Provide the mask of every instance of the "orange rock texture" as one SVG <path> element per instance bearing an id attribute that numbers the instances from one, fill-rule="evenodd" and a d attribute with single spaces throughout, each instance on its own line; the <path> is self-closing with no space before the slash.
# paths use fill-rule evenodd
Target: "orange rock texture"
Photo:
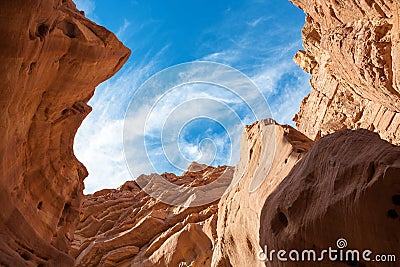
<path id="1" fill-rule="evenodd" d="M 194 266 L 210 266 L 214 247 L 217 239 L 216 229 L 218 202 L 196 207 L 176 207 L 161 202 L 151 197 L 139 187 L 135 181 L 128 181 L 118 189 L 106 189 L 85 197 L 71 252 L 76 259 L 75 266 Z M 198 186 L 206 184 L 224 175 L 232 177 L 233 173 L 233 167 L 208 167 L 193 163 L 182 176 L 166 173 L 162 175 L 166 180 L 180 185 L 189 185 Z"/>
<path id="2" fill-rule="evenodd" d="M 356 0 L 352 1 L 332 0 L 290 0 L 296 5 L 305 11 L 307 15 L 305 25 L 303 29 L 304 51 L 299 51 L 295 57 L 297 64 L 312 75 L 311 82 L 312 91 L 303 101 L 300 111 L 294 119 L 299 130 L 304 133 L 312 139 L 317 139 L 323 136 L 341 129 L 352 129 L 365 128 L 379 133 L 382 138 L 398 145 L 400 144 L 400 21 L 400 2 L 391 0 Z"/>
<path id="3" fill-rule="evenodd" d="M 69 255 L 70 242 L 72 241 L 82 199 L 83 180 L 87 175 L 86 169 L 73 155 L 73 141 L 76 130 L 91 109 L 86 103 L 93 94 L 95 86 L 107 79 L 120 69 L 131 53 L 112 33 L 85 18 L 70 0 L 18 0 L 0 2 L 0 125 L 0 152 L 1 156 L 0 165 L 0 266 L 73 266 L 74 258 Z"/>
<path id="4" fill-rule="evenodd" d="M 213 254 L 212 266 L 266 266 L 257 258 L 257 254 L 261 249 L 260 242 L 264 242 L 259 235 L 260 227 L 263 227 L 260 217 L 264 204 L 269 195 L 274 191 L 290 172 L 293 167 L 313 145 L 312 141 L 301 133 L 289 126 L 283 126 L 272 124 L 265 124 L 262 120 L 245 129 L 241 141 L 241 157 L 234 174 L 234 181 L 238 181 L 235 187 L 219 201 L 217 228 L 218 241 Z M 275 154 L 270 151 L 275 145 Z M 256 180 L 258 186 L 253 187 Z"/>
<path id="5" fill-rule="evenodd" d="M 344 238 L 348 245 L 345 249 L 360 250 L 360 260 L 342 260 L 330 261 L 325 254 L 324 261 L 294 262 L 290 261 L 285 265 L 276 258 L 266 266 L 392 266 L 399 266 L 400 215 L 400 148 L 380 139 L 379 135 L 364 129 L 359 130 L 344 130 L 321 138 L 303 158 L 299 161 L 282 181 L 266 198 L 261 209 L 259 222 L 260 226 L 259 233 L 260 244 L 263 249 L 267 246 L 269 251 L 282 249 L 288 252 L 293 249 L 300 251 L 312 249 L 316 251 L 316 258 L 320 257 L 321 251 L 330 247 L 337 249 L 337 240 Z M 362 258 L 361 254 L 366 248 L 374 253 L 369 257 L 372 261 L 377 254 L 389 254 L 396 255 L 397 262 L 380 262 L 368 261 Z"/>
<path id="6" fill-rule="evenodd" d="M 268 262 L 261 261 L 257 256 L 266 246 L 271 250 L 292 250 L 313 249 L 318 253 L 330 247 L 336 248 L 336 241 L 340 238 L 346 238 L 350 248 L 362 251 L 367 248 L 376 253 L 397 255 L 400 236 L 399 216 L 400 212 L 400 148 L 380 139 L 379 135 L 364 129 L 340 131 L 322 138 L 315 143 L 304 135 L 291 127 L 260 121 L 246 128 L 242 136 L 241 158 L 233 173 L 232 186 L 225 196 L 219 201 L 196 208 L 174 207 L 157 201 L 149 196 L 133 181 L 125 183 L 120 189 L 106 189 L 85 197 L 71 252 L 76 258 L 75 266 L 306 266 L 381 266 L 382 263 L 361 261 L 357 262 L 331 261 L 326 257 L 324 262 L 281 262 L 276 258 Z M 188 171 L 180 177 L 170 174 L 163 174 L 164 179 L 184 185 L 189 184 L 201 185 L 220 176 L 226 167 L 208 167 L 200 172 Z M 388 262 L 384 266 L 397 266 L 395 262 Z"/>

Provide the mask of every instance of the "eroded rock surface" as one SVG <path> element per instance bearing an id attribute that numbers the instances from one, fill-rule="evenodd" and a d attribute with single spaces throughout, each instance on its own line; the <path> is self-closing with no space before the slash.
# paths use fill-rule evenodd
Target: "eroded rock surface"
<path id="1" fill-rule="evenodd" d="M 345 130 L 323 137 L 315 143 L 301 133 L 291 127 L 260 121 L 246 128 L 242 136 L 241 157 L 233 175 L 232 187 L 220 201 L 194 208 L 174 207 L 155 200 L 138 187 L 135 181 L 125 183 L 120 189 L 106 189 L 86 196 L 72 250 L 78 266 L 266 266 L 257 256 L 266 246 L 271 250 L 314 249 L 317 253 L 330 247 L 335 248 L 337 239 L 345 237 L 351 249 L 370 249 L 375 254 L 396 254 L 400 238 L 399 209 L 400 189 L 400 148 L 380 139 L 379 134 L 364 130 Z M 226 167 L 213 168 L 197 165 L 180 177 L 170 174 L 161 175 L 167 180 L 182 185 L 199 186 L 220 176 Z M 332 262 L 325 258 L 324 266 L 379 266 L 380 263 L 366 262 Z M 303 262 L 290 262 L 286 265 L 275 258 L 267 266 L 305 266 Z M 308 261 L 306 266 L 320 266 L 321 262 Z M 396 263 L 385 263 L 385 266 L 396 266 Z"/>
<path id="2" fill-rule="evenodd" d="M 333 0 L 290 0 L 307 13 L 306 23 L 303 29 L 304 51 L 299 51 L 295 57 L 295 62 L 312 75 L 311 83 L 312 91 L 303 101 L 300 111 L 294 118 L 299 130 L 304 133 L 312 139 L 317 139 L 327 134 L 342 129 L 352 129 L 365 128 L 379 133 L 382 138 L 398 145 L 400 144 L 400 21 L 400 2 L 391 0 L 339 1 Z"/>
<path id="3" fill-rule="evenodd" d="M 261 211 L 268 196 L 276 189 L 292 168 L 312 146 L 313 141 L 291 127 L 265 123 L 261 121 L 246 128 L 241 138 L 241 154 L 240 161 L 235 169 L 234 180 L 238 182 L 227 195 L 220 200 L 218 207 L 218 215 L 217 228 L 218 242 L 214 250 L 212 266 L 265 266 L 257 257 L 257 253 L 261 250 L 259 232 L 261 225 L 260 217 Z M 258 180 L 256 187 L 253 183 Z M 273 147 L 275 142 L 275 154 Z"/>
<path id="4" fill-rule="evenodd" d="M 210 266 L 214 246 L 217 238 L 216 229 L 218 202 L 196 207 L 177 207 L 166 204 L 152 198 L 141 189 L 135 181 L 128 181 L 118 189 L 106 189 L 85 197 L 71 252 L 76 258 L 75 266 Z M 195 163 L 188 167 L 189 171 L 180 176 L 168 173 L 161 175 L 164 179 L 176 184 L 186 186 L 190 185 L 196 187 L 206 184 L 219 178 L 223 175 L 233 177 L 233 167 L 209 167 Z"/>
<path id="5" fill-rule="evenodd" d="M 87 171 L 81 163 L 76 160 L 72 149 L 75 132 L 91 108 L 86 104 L 92 95 L 95 87 L 118 71 L 127 59 L 130 52 L 112 33 L 85 18 L 70 0 L 18 0 L 0 2 L 0 134 L 2 140 L 0 144 L 0 201 L 1 205 L 0 218 L 0 266 L 72 266 L 74 259 L 68 254 L 82 198 L 83 180 L 87 175 Z"/>
<path id="6" fill-rule="evenodd" d="M 325 254 L 323 262 L 309 260 L 306 265 L 300 260 L 296 262 L 290 261 L 286 264 L 275 259 L 267 265 L 270 266 L 398 266 L 400 237 L 400 148 L 380 139 L 378 135 L 367 130 L 361 129 L 356 131 L 344 130 L 320 139 L 304 157 L 293 168 L 289 174 L 264 201 L 259 220 L 260 226 L 259 232 L 260 244 L 263 249 L 267 245 L 268 251 L 284 249 L 288 252 L 294 248 L 301 253 L 303 249 L 316 251 L 316 258 L 320 258 L 322 250 L 330 248 L 338 249 L 337 240 L 343 238 L 348 242 L 344 249 L 359 250 L 360 260 L 348 261 L 330 261 Z M 378 262 L 374 261 L 376 254 L 391 255 L 396 255 L 397 262 Z M 363 260 L 362 253 L 366 249 L 371 250 L 370 261 Z"/>
<path id="7" fill-rule="evenodd" d="M 134 181 L 127 182 L 118 189 L 106 189 L 85 197 L 79 224 L 75 236 L 72 253 L 76 258 L 76 266 L 253 266 L 263 266 L 256 256 L 260 248 L 259 242 L 260 216 L 265 199 L 280 183 L 302 156 L 314 143 L 305 136 L 291 127 L 268 123 L 261 121 L 247 127 L 242 136 L 242 149 L 241 160 L 236 168 L 231 191 L 220 200 L 204 206 L 188 208 L 171 206 L 160 202 L 147 195 Z M 221 178 L 223 173 L 229 172 L 232 178 L 233 167 L 208 167 L 198 164 L 192 164 L 182 176 L 167 173 L 162 175 L 166 180 L 182 185 L 200 186 Z M 273 148 L 276 144 L 276 154 Z"/>

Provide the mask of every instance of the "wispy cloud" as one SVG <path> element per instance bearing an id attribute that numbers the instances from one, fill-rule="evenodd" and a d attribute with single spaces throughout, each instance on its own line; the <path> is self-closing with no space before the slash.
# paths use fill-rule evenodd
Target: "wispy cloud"
<path id="1" fill-rule="evenodd" d="M 267 20 L 267 18 L 263 16 L 262 17 L 255 19 L 249 22 L 247 22 L 248 25 L 252 27 L 255 27 L 262 22 Z"/>
<path id="2" fill-rule="evenodd" d="M 132 124 L 143 124 L 147 118 L 147 133 L 139 128 L 132 128 L 124 134 L 124 115 L 129 103 L 137 89 L 149 76 L 162 69 L 169 60 L 166 52 L 169 46 L 165 46 L 157 55 L 147 54 L 142 61 L 129 66 L 115 78 L 100 85 L 90 103 L 94 108 L 79 130 L 75 142 L 76 155 L 88 168 L 89 176 L 85 181 L 86 188 L 85 193 L 91 193 L 102 188 L 114 188 L 142 173 L 170 171 L 175 169 L 169 165 L 168 160 L 174 162 L 182 171 L 192 159 L 208 163 L 225 164 L 228 157 L 234 165 L 239 156 L 240 136 L 244 126 L 228 113 L 227 107 L 236 109 L 243 123 L 252 123 L 254 118 L 246 108 L 240 105 L 240 100 L 228 92 L 222 92 L 212 86 L 189 86 L 170 92 L 168 96 L 159 101 L 152 114 L 147 113 L 149 108 L 144 101 L 142 107 L 135 110 L 135 116 L 128 118 Z M 300 37 L 295 37 L 284 27 L 277 25 L 262 27 L 269 18 L 264 16 L 247 17 L 229 10 L 230 19 L 204 33 L 216 37 L 215 42 L 205 42 L 199 48 L 198 59 L 219 62 L 232 66 L 248 75 L 260 89 L 267 99 L 274 118 L 280 123 L 292 123 L 291 119 L 298 110 L 301 100 L 309 91 L 309 76 L 293 63 L 292 58 L 301 45 Z M 214 118 L 223 125 L 224 130 L 213 131 L 213 127 L 220 127 L 205 123 L 184 125 L 197 110 L 208 110 L 203 114 Z M 125 19 L 116 34 L 121 40 L 128 40 L 141 26 L 131 28 L 131 22 Z M 128 161 L 135 160 L 129 171 L 125 163 L 123 141 L 127 136 L 130 140 L 130 148 L 136 154 L 134 158 L 127 158 Z M 77 6 L 88 14 L 93 14 L 95 6 L 93 1 L 77 0 Z M 160 146 L 159 136 L 167 120 L 171 135 L 165 135 L 164 147 Z M 150 166 L 146 160 L 149 155 L 157 166 Z M 252 99 L 258 96 L 248 93 L 247 98 Z M 143 138 L 147 138 L 147 149 L 143 143 Z M 215 104 L 222 103 L 227 106 Z"/>
<path id="3" fill-rule="evenodd" d="M 77 8 L 84 11 L 86 15 L 93 15 L 94 11 L 96 6 L 94 0 L 74 0 L 75 3 Z"/>
<path id="4" fill-rule="evenodd" d="M 125 35 L 128 29 L 131 24 L 127 19 L 124 19 L 124 23 L 123 24 L 118 30 L 116 34 L 116 35 L 121 41 L 125 41 Z"/>
<path id="5" fill-rule="evenodd" d="M 117 77 L 105 82 L 97 87 L 94 97 L 89 101 L 89 105 L 94 106 L 93 110 L 85 120 L 79 129 L 75 139 L 74 146 L 75 153 L 77 157 L 87 168 L 89 172 L 89 176 L 85 179 L 85 193 L 92 193 L 103 188 L 116 188 L 125 181 L 131 179 L 130 174 L 125 162 L 123 151 L 123 136 L 124 114 L 130 100 L 139 86 L 151 75 L 155 73 L 160 64 L 159 60 L 162 54 L 166 50 L 162 50 L 149 61 L 136 64 L 126 68 Z"/>

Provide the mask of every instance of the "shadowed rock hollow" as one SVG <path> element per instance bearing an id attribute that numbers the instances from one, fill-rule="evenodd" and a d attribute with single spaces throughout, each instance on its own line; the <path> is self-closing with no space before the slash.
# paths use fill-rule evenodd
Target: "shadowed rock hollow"
<path id="1" fill-rule="evenodd" d="M 292 250 L 313 249 L 317 251 L 318 258 L 321 251 L 330 247 L 337 249 L 336 242 L 339 238 L 345 238 L 350 249 L 357 249 L 361 251 L 368 249 L 374 252 L 372 260 L 376 254 L 398 254 L 398 249 L 400 237 L 399 204 L 394 201 L 399 196 L 400 188 L 400 147 L 396 147 L 379 138 L 378 134 L 363 129 L 355 131 L 346 130 L 321 138 L 266 199 L 261 210 L 259 235 L 261 248 L 268 246 L 269 250 L 276 249 Z M 388 262 L 382 263 L 366 262 L 360 257 L 360 262 L 331 262 L 326 256 L 323 266 L 398 266 L 398 263 Z M 290 262 L 290 266 L 304 266 L 304 262 Z M 321 262 L 307 262 L 307 266 L 321 266 Z M 270 266 L 284 266 L 276 259 Z"/>

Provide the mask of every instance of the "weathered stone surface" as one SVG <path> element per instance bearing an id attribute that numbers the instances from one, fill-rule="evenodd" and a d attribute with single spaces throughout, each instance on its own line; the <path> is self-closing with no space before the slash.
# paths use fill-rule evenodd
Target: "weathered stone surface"
<path id="1" fill-rule="evenodd" d="M 342 129 L 352 129 L 365 128 L 379 133 L 382 138 L 392 143 L 400 145 L 400 24 L 399 20 L 400 6 L 399 1 L 385 0 L 369 1 L 303 0 L 290 0 L 296 5 L 305 11 L 307 16 L 305 25 L 303 29 L 304 51 L 300 51 L 295 57 L 295 62 L 312 75 L 311 83 L 312 91 L 303 101 L 299 112 L 294 119 L 299 130 L 304 133 L 312 139 L 317 139 L 327 134 Z"/>
<path id="2" fill-rule="evenodd" d="M 71 252 L 76 258 L 75 266 L 210 266 L 213 250 L 216 240 L 217 202 L 197 207 L 176 207 L 165 204 L 149 196 L 139 187 L 135 181 L 128 181 L 118 189 L 106 189 L 85 197 Z M 181 185 L 200 186 L 220 178 L 223 174 L 232 177 L 233 173 L 233 167 L 208 167 L 194 162 L 182 176 L 166 173 L 162 175 L 166 180 Z"/>
<path id="3" fill-rule="evenodd" d="M 0 135 L 2 139 L 0 146 L 0 201 L 1 205 L 0 218 L 0 266 L 72 266 L 73 258 L 68 255 L 70 242 L 73 238 L 75 222 L 79 216 L 79 209 L 82 197 L 83 181 L 87 174 L 86 169 L 78 162 L 73 153 L 73 141 L 75 133 L 82 120 L 91 110 L 87 103 L 97 85 L 117 72 L 127 59 L 130 52 L 112 33 L 85 18 L 70 0 L 17 0 L 15 1 L 0 1 Z"/>
<path id="4" fill-rule="evenodd" d="M 266 125 L 261 121 L 245 129 L 241 141 L 241 157 L 234 174 L 234 180 L 239 180 L 236 186 L 225 196 L 219 201 L 217 227 L 218 241 L 214 250 L 212 266 L 266 266 L 257 259 L 257 253 L 261 250 L 259 232 L 261 226 L 260 217 L 261 211 L 268 196 L 276 189 L 292 168 L 311 147 L 313 142 L 305 136 L 291 127 L 272 124 Z M 258 187 L 251 189 L 253 181 L 262 178 Z M 271 160 L 271 168 L 264 168 L 269 160 Z M 275 141 L 276 147 L 275 155 L 271 147 Z"/>
<path id="5" fill-rule="evenodd" d="M 378 135 L 367 130 L 361 129 L 356 131 L 344 130 L 320 139 L 304 157 L 294 167 L 289 174 L 264 201 L 259 222 L 260 226 L 259 235 L 261 248 L 267 245 L 269 251 L 282 249 L 288 251 L 295 249 L 301 252 L 304 249 L 315 249 L 318 259 L 321 251 L 330 247 L 338 249 L 336 241 L 341 238 L 346 238 L 348 245 L 347 249 L 356 249 L 360 251 L 360 258 L 360 262 L 337 262 L 329 261 L 326 254 L 323 262 L 313 261 L 307 262 L 306 266 L 398 266 L 398 262 L 368 262 L 364 261 L 361 256 L 362 251 L 369 248 L 373 253 L 369 258 L 373 259 L 378 254 L 396 254 L 397 261 L 399 257 L 398 251 L 400 236 L 400 225 L 399 221 L 400 207 L 400 148 L 380 139 Z M 278 261 L 275 254 L 275 261 L 270 262 L 267 266 L 305 266 L 303 262 L 291 262 L 287 265 Z"/>

